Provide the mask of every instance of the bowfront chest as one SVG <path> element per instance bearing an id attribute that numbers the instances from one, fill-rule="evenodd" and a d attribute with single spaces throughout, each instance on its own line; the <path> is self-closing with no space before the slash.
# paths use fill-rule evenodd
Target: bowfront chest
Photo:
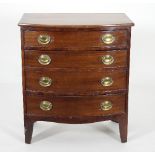
<path id="1" fill-rule="evenodd" d="M 135 24 L 124 14 L 24 14 L 19 24 L 21 28 L 22 69 L 22 73 L 24 112 L 25 140 L 26 143 L 31 143 L 34 122 L 39 121 L 48 121 L 62 123 L 70 123 L 74 124 L 87 123 L 110 120 L 119 124 L 120 136 L 122 142 L 127 142 L 128 110 L 128 95 L 129 73 L 130 45 L 131 27 Z"/>

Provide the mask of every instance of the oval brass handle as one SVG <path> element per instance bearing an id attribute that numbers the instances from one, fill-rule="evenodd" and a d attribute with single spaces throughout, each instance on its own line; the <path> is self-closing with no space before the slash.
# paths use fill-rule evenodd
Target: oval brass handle
<path id="1" fill-rule="evenodd" d="M 38 39 L 38 43 L 41 44 L 45 45 L 50 43 L 51 39 L 52 38 L 48 35 L 41 35 L 43 34 L 39 35 Z"/>
<path id="2" fill-rule="evenodd" d="M 110 55 L 106 55 L 101 57 L 103 64 L 107 65 L 111 65 L 114 61 L 114 58 Z"/>
<path id="3" fill-rule="evenodd" d="M 48 77 L 41 77 L 39 81 L 39 84 L 44 87 L 48 87 L 51 86 L 52 82 L 52 79 Z"/>
<path id="4" fill-rule="evenodd" d="M 103 111 L 107 111 L 111 109 L 112 107 L 112 102 L 107 100 L 107 101 L 102 102 L 101 104 L 101 108 Z"/>
<path id="5" fill-rule="evenodd" d="M 41 55 L 40 56 L 38 60 L 38 62 L 42 65 L 46 65 L 50 64 L 51 60 L 51 58 L 47 55 L 43 55 L 45 54 Z"/>
<path id="6" fill-rule="evenodd" d="M 106 44 L 111 44 L 115 41 L 115 37 L 111 34 L 106 34 L 102 36 L 102 41 Z"/>
<path id="7" fill-rule="evenodd" d="M 41 101 L 40 104 L 40 109 L 44 111 L 48 111 L 52 109 L 52 107 L 53 107 L 51 102 L 47 101 Z"/>
<path id="8" fill-rule="evenodd" d="M 111 77 L 106 77 L 102 79 L 101 80 L 101 84 L 104 86 L 111 86 L 113 83 L 113 81 Z"/>

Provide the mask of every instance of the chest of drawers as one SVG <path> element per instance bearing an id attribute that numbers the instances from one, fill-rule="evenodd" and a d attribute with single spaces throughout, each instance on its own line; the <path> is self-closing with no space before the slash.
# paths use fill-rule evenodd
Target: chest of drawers
<path id="1" fill-rule="evenodd" d="M 131 27 L 134 25 L 130 19 L 124 14 L 24 14 L 19 24 L 21 28 L 22 69 L 24 113 L 25 139 L 25 143 L 30 143 L 32 135 L 34 121 L 48 121 L 62 123 L 70 123 L 74 124 L 83 123 L 90 123 L 109 120 L 119 123 L 120 136 L 122 142 L 127 142 L 128 108 L 128 94 L 129 72 L 130 45 Z"/>

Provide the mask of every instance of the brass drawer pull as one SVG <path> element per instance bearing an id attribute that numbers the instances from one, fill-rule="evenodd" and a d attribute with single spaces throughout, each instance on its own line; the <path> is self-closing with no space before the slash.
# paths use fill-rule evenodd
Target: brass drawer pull
<path id="1" fill-rule="evenodd" d="M 38 39 L 38 43 L 41 44 L 45 45 L 50 43 L 51 39 L 52 38 L 48 35 L 39 35 Z"/>
<path id="2" fill-rule="evenodd" d="M 41 77 L 39 81 L 39 84 L 44 87 L 48 87 L 51 86 L 52 82 L 52 79 L 48 77 Z"/>
<path id="3" fill-rule="evenodd" d="M 110 101 L 105 101 L 101 103 L 101 108 L 103 111 L 107 111 L 111 109 L 112 107 L 112 102 Z"/>
<path id="4" fill-rule="evenodd" d="M 38 62 L 42 65 L 46 65 L 50 64 L 51 60 L 51 58 L 47 55 L 43 55 L 45 54 L 41 55 L 40 56 L 38 60 Z"/>
<path id="5" fill-rule="evenodd" d="M 106 55 L 101 57 L 103 64 L 107 65 L 111 65 L 114 61 L 114 58 L 110 55 Z"/>
<path id="6" fill-rule="evenodd" d="M 102 41 L 106 44 L 111 44 L 115 41 L 115 37 L 111 34 L 106 34 L 102 36 Z"/>
<path id="7" fill-rule="evenodd" d="M 52 109 L 52 107 L 53 107 L 51 102 L 47 101 L 41 101 L 40 105 L 40 109 L 44 111 L 48 111 Z"/>
<path id="8" fill-rule="evenodd" d="M 104 86 L 111 86 L 113 83 L 113 81 L 111 77 L 106 77 L 102 79 L 101 80 L 101 84 Z"/>

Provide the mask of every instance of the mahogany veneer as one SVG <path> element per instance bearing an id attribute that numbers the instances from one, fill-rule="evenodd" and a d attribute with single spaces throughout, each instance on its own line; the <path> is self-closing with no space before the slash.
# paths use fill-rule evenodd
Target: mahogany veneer
<path id="1" fill-rule="evenodd" d="M 31 143 L 34 122 L 39 121 L 49 121 L 61 123 L 70 123 L 74 124 L 81 123 L 90 123 L 109 120 L 119 123 L 121 141 L 126 143 L 127 139 L 128 111 L 128 95 L 129 73 L 130 45 L 131 27 L 135 24 L 124 14 L 57 14 L 33 14 L 24 14 L 19 24 L 21 28 L 22 67 L 24 114 L 25 138 L 26 143 Z"/>

